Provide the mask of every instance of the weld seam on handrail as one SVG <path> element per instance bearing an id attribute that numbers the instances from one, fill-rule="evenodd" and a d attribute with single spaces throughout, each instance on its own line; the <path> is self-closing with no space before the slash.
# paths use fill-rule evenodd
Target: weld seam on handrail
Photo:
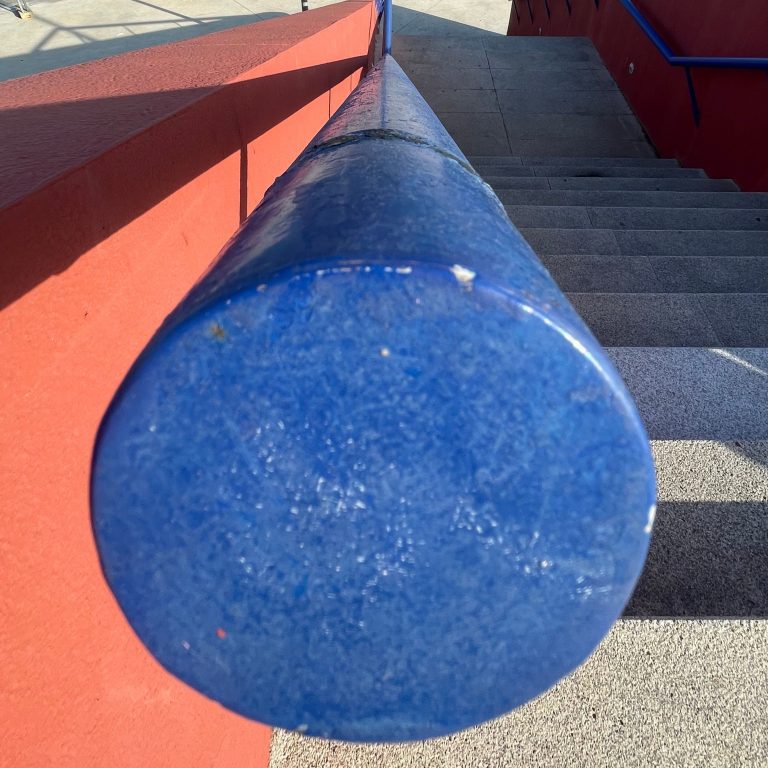
<path id="1" fill-rule="evenodd" d="M 365 140 L 391 140 L 402 141 L 431 150 L 442 156 L 455 162 L 474 176 L 480 178 L 477 172 L 466 160 L 451 152 L 426 140 L 420 136 L 406 132 L 392 129 L 374 128 L 376 129 L 365 129 L 334 137 L 320 143 L 312 145 L 306 152 L 313 154 L 320 153 L 327 150 L 353 143 L 358 143 Z"/>

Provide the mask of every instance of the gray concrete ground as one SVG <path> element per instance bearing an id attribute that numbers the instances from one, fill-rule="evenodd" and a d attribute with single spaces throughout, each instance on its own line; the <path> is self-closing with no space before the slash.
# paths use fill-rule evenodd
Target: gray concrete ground
<path id="1" fill-rule="evenodd" d="M 34 17 L 22 22 L 14 12 L 18 0 L 0 0 L 0 81 L 142 48 L 188 38 L 246 23 L 250 23 L 302 11 L 300 0 L 108 0 L 28 0 Z M 510 5 L 504 0 L 477 0 L 470 3 L 459 0 L 399 0 L 394 8 L 393 27 L 395 32 L 466 35 L 488 32 L 505 33 Z M 331 4 L 337 0 L 308 0 L 309 9 Z"/>

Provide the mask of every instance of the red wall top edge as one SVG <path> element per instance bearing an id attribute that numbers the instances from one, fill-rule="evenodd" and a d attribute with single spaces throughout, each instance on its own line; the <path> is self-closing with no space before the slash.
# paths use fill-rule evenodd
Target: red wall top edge
<path id="1" fill-rule="evenodd" d="M 590 37 L 660 154 L 678 159 L 684 166 L 704 168 L 714 178 L 732 178 L 744 191 L 768 191 L 768 72 L 694 68 L 693 77 L 701 111 L 701 125 L 695 124 L 683 68 L 669 66 L 618 0 L 601 0 L 598 10 L 592 0 L 571 0 L 572 14 L 568 13 L 566 3 L 550 0 L 551 20 L 547 15 L 543 0 L 530 0 L 534 18 L 531 22 L 526 3 L 518 1 L 520 22 L 512 9 L 508 31 L 509 35 L 577 35 Z M 636 4 L 676 54 L 693 56 L 768 56 L 768 6 L 764 0 L 744 0 L 737 4 L 711 0 L 636 0 Z"/>
<path id="2" fill-rule="evenodd" d="M 219 86 L 232 82 L 317 32 L 370 4 L 361 0 L 348 0 L 312 11 L 246 25 L 179 42 L 131 52 L 0 83 L 0 112 L 4 128 L 0 151 L 3 182 L 0 186 L 0 209 L 18 201 L 47 182 L 199 100 Z M 141 109 L 137 109 L 131 96 L 141 96 Z"/>

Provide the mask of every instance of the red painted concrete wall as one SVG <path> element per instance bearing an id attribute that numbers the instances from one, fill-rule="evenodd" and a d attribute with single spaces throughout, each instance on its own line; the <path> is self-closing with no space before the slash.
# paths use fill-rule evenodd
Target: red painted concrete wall
<path id="1" fill-rule="evenodd" d="M 269 730 L 232 714 L 191 690 L 160 668 L 130 630 L 102 578 L 90 529 L 88 495 L 89 465 L 96 429 L 116 387 L 154 330 L 200 275 L 276 176 L 283 172 L 359 80 L 368 63 L 375 16 L 372 3 L 355 1 L 0 84 L 0 169 L 0 597 L 0 765 L 16 768 L 152 768 L 156 766 L 265 768 L 268 758 Z"/>
<path id="2" fill-rule="evenodd" d="M 702 123 L 697 129 L 693 119 L 684 71 L 668 65 L 617 0 L 601 0 L 599 11 L 592 0 L 571 0 L 573 14 L 569 16 L 565 0 L 549 0 L 552 17 L 549 21 L 543 0 L 530 0 L 534 18 L 530 19 L 526 0 L 517 0 L 520 22 L 512 9 L 508 34 L 589 35 L 662 157 L 677 157 L 684 166 L 702 167 L 713 177 L 733 178 L 745 191 L 768 190 L 768 73 L 756 71 L 695 70 L 693 75 L 702 113 Z M 637 0 L 637 5 L 678 55 L 734 56 L 768 56 L 768 4 L 763 0 L 742 0 L 737 3 L 707 0 Z M 629 73 L 629 63 L 635 63 L 634 75 Z"/>

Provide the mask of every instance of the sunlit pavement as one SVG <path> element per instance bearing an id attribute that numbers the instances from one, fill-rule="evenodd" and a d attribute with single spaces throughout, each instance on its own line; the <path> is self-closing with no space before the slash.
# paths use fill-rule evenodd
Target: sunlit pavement
<path id="1" fill-rule="evenodd" d="M 143 48 L 185 39 L 247 23 L 257 22 L 301 11 L 301 0 L 109 0 L 40 0 L 27 2 L 33 14 L 30 20 L 21 20 L 14 11 L 16 0 L 0 0 L 0 80 L 5 80 Z M 505 33 L 510 5 L 504 0 L 480 0 L 470 3 L 463 0 L 406 0 L 396 4 L 393 23 L 395 33 L 470 35 L 489 31 Z M 330 4 L 335 0 L 309 0 L 310 9 Z"/>

